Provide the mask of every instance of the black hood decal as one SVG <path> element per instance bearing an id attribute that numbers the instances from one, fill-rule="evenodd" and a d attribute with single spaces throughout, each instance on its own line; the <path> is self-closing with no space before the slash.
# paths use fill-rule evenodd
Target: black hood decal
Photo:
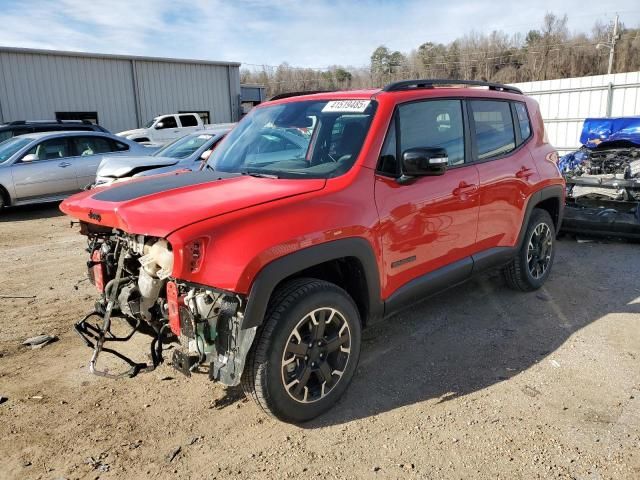
<path id="1" fill-rule="evenodd" d="M 209 170 L 203 170 L 201 171 L 168 175 L 164 175 L 153 178 L 153 177 L 140 181 L 128 182 L 120 184 L 116 184 L 97 193 L 92 197 L 96 200 L 111 202 L 123 202 L 165 191 L 189 186 L 202 184 L 235 177 L 242 175 L 238 173 L 217 172 Z"/>

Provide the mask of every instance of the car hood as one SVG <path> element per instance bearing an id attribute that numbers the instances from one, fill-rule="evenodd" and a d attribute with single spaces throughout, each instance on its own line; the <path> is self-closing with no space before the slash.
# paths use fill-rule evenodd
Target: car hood
<path id="1" fill-rule="evenodd" d="M 97 176 L 102 177 L 109 177 L 118 178 L 125 177 L 149 168 L 160 167 L 175 165 L 180 159 L 167 157 L 147 156 L 120 156 L 104 158 L 101 162 L 97 171 Z"/>
<path id="2" fill-rule="evenodd" d="M 140 128 L 138 129 L 134 129 L 120 132 L 116 134 L 117 136 L 126 137 L 134 135 L 145 135 L 149 132 L 147 131 L 149 130 Z"/>
<path id="3" fill-rule="evenodd" d="M 205 170 L 196 172 L 170 174 L 130 181 L 103 188 L 88 190 L 67 198 L 60 206 L 61 210 L 68 215 L 86 222 L 117 228 L 129 233 L 165 237 L 178 229 L 196 222 L 253 206 L 322 189 L 327 181 L 323 179 L 282 179 L 260 178 L 244 175 Z"/>
<path id="4" fill-rule="evenodd" d="M 640 147 L 640 117 L 618 117 L 616 118 L 589 118 L 585 119 L 580 139 L 582 144 L 591 149 L 595 148 L 603 144 L 608 143 L 625 141 Z"/>

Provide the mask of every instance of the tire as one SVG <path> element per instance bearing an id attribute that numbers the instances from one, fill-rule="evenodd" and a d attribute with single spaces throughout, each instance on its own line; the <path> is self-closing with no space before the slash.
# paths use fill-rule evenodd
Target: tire
<path id="1" fill-rule="evenodd" d="M 0 186 L 0 212 L 7 206 L 8 202 L 8 195 L 2 186 Z"/>
<path id="2" fill-rule="evenodd" d="M 523 243 L 517 254 L 504 269 L 504 276 L 509 287 L 513 289 L 526 292 L 536 290 L 542 287 L 549 275 L 555 255 L 555 227 L 550 215 L 546 210 L 534 209 L 527 227 Z"/>
<path id="3" fill-rule="evenodd" d="M 361 341 L 361 324 L 358 311 L 351 297 L 337 285 L 321 280 L 302 278 L 285 283 L 274 292 L 262 327 L 248 356 L 242 380 L 244 390 L 265 412 L 285 422 L 296 423 L 308 421 L 329 410 L 339 399 L 347 388 L 355 372 L 359 357 Z M 324 323 L 324 331 L 318 331 L 318 326 Z"/>

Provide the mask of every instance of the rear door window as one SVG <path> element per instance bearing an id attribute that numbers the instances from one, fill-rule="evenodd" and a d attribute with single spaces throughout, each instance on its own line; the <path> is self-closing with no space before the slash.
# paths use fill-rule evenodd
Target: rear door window
<path id="1" fill-rule="evenodd" d="M 100 137 L 86 136 L 78 137 L 73 137 L 72 142 L 74 146 L 75 154 L 78 156 L 87 156 L 113 152 L 113 147 L 109 139 Z"/>
<path id="2" fill-rule="evenodd" d="M 198 122 L 195 116 L 193 115 L 179 115 L 179 117 L 182 127 L 190 127 L 197 126 Z"/>
<path id="3" fill-rule="evenodd" d="M 475 133 L 475 142 L 477 150 L 477 159 L 484 160 L 502 156 L 514 150 L 516 146 L 516 142 L 512 115 L 509 102 L 503 101 L 473 100 L 469 102 L 471 109 L 471 122 L 473 125 Z"/>

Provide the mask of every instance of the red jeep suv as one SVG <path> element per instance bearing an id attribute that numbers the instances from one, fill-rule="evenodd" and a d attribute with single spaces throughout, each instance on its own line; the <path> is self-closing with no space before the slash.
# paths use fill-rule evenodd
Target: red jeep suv
<path id="1" fill-rule="evenodd" d="M 89 370 L 100 375 L 115 376 L 97 365 L 100 352 L 108 352 L 129 363 L 128 376 L 153 368 L 162 360 L 162 344 L 176 341 L 171 363 L 188 376 L 199 371 L 228 386 L 242 385 L 264 410 L 287 422 L 309 420 L 330 408 L 345 391 L 358 365 L 362 328 L 436 292 L 462 282 L 487 268 L 502 268 L 509 286 L 526 292 L 541 287 L 549 275 L 555 252 L 555 235 L 562 218 L 564 188 L 553 147 L 547 143 L 537 103 L 512 86 L 475 81 L 419 80 L 393 83 L 382 89 L 322 93 L 281 98 L 255 107 L 220 144 L 201 171 L 158 176 L 79 193 L 63 202 L 60 209 L 80 220 L 81 232 L 88 237 L 89 276 L 101 293 L 94 310 L 76 324 L 76 330 L 94 351 Z M 127 339 L 138 330 L 151 334 L 151 363 L 138 363 L 107 346 Z M 112 328 L 116 319 L 130 329 L 129 335 L 117 336 Z"/>

